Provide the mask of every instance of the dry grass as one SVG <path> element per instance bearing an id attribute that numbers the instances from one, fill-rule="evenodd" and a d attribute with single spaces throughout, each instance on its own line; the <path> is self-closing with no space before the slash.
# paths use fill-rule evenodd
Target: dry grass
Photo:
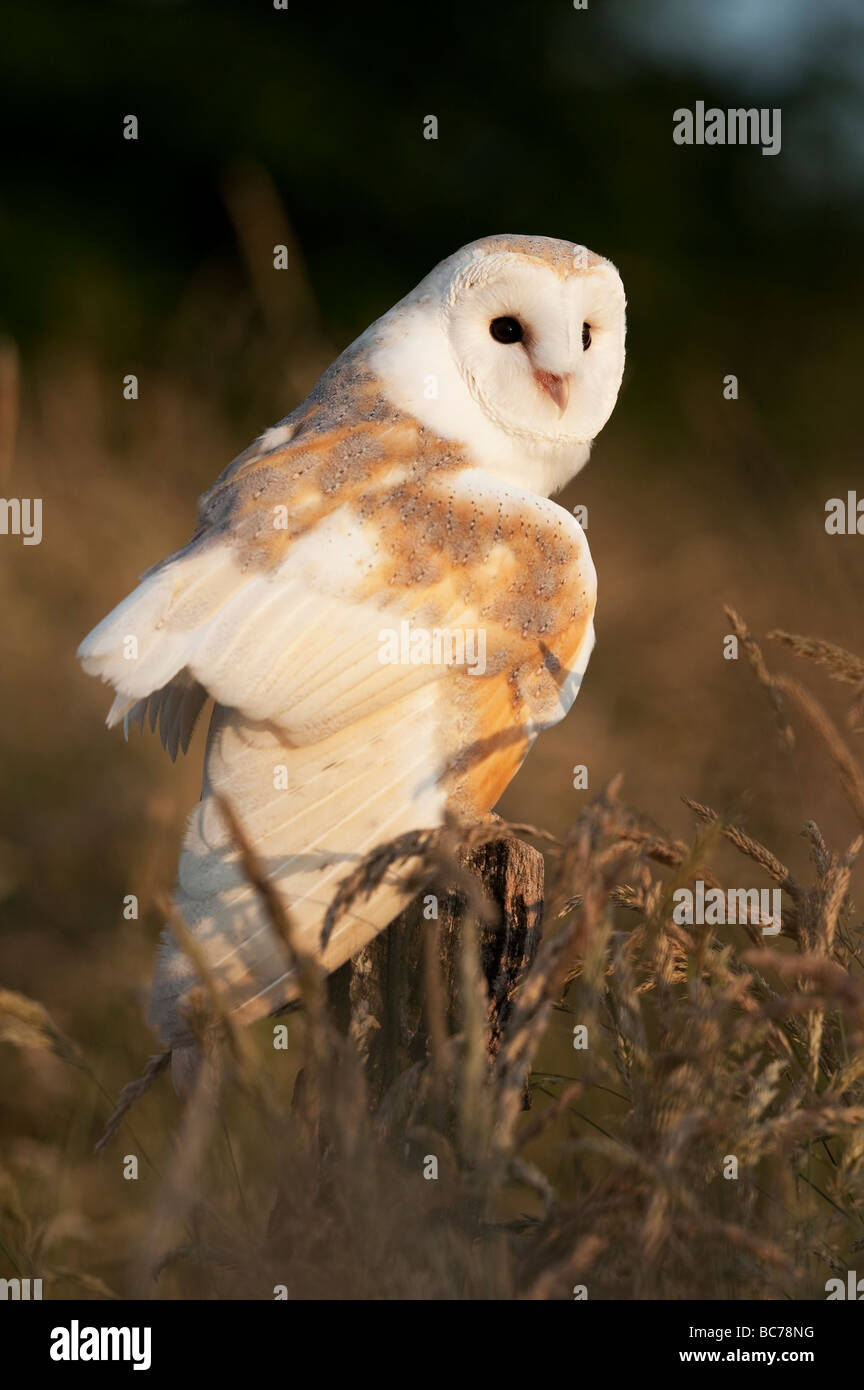
<path id="1" fill-rule="evenodd" d="M 549 841 L 549 906 L 544 943 L 523 982 L 496 1058 L 488 1057 L 485 1007 L 470 913 L 463 934 L 462 1013 L 454 1032 L 438 1017 L 428 1060 L 399 1077 L 373 1113 L 355 1044 L 334 1026 L 314 963 L 301 969 L 303 1009 L 287 1021 L 291 1048 L 274 1050 L 271 1025 L 239 1033 L 221 1007 L 217 982 L 203 979 L 197 1025 L 205 1059 L 188 1102 L 171 1124 L 147 1118 L 159 1157 L 137 1225 L 123 1214 L 122 1188 L 96 1235 L 93 1193 L 99 1175 L 142 1149 L 129 1128 L 164 1063 L 156 1058 L 111 1121 L 101 1160 L 88 1155 L 85 1131 L 56 1156 L 48 1130 L 41 1155 L 7 1137 L 2 1185 L 4 1259 L 11 1271 L 42 1276 L 54 1292 L 72 1281 L 87 1295 L 268 1298 L 281 1286 L 290 1298 L 569 1298 L 580 1284 L 595 1298 L 797 1298 L 822 1296 L 825 1278 L 853 1266 L 864 1241 L 864 977 L 849 881 L 862 839 L 832 853 L 814 824 L 806 826 L 813 869 L 807 882 L 795 877 L 763 844 L 695 801 L 696 833 L 690 842 L 667 838 L 622 800 L 615 784 L 594 798 L 563 839 Z M 761 873 L 783 889 L 783 936 L 764 939 L 757 922 L 720 929 L 675 924 L 671 892 L 698 879 L 717 884 L 711 861 L 724 837 L 741 855 L 740 886 Z M 749 633 L 751 663 L 786 727 L 786 700 L 819 732 L 842 793 L 858 813 L 858 764 L 815 695 L 771 674 Z M 80 1075 L 82 1091 L 96 1079 L 79 1045 L 66 1039 L 40 1005 L 8 992 L 0 998 L 0 1036 L 23 1053 L 44 1049 Z M 454 830 L 392 848 L 355 874 L 344 901 L 375 882 L 387 858 L 425 854 L 440 877 Z M 48 1152 L 73 1178 L 74 1207 L 42 1220 L 32 1177 Z M 571 1048 L 566 1073 L 543 1067 L 551 1032 L 585 1027 L 588 1047 Z M 249 878 L 268 901 L 266 881 L 236 824 Z M 76 1221 L 89 1235 L 76 1262 L 52 1252 L 73 1240 Z M 291 923 L 283 913 L 277 928 L 291 953 Z M 438 1160 L 438 1178 L 423 1178 L 431 1155 Z M 523 1109 L 526 1077 L 534 1104 Z M 824 648 L 798 642 L 805 656 Z M 723 1176 L 734 1156 L 738 1178 Z"/>

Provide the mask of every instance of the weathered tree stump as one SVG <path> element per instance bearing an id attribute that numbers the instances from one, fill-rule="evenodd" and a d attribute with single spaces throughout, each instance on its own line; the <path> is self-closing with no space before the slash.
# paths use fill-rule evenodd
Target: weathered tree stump
<path id="1" fill-rule="evenodd" d="M 430 961 L 440 984 L 440 1009 L 451 1032 L 459 1030 L 461 928 L 470 907 L 464 894 L 445 882 L 427 889 L 381 934 L 329 978 L 329 994 L 332 1016 L 342 1031 L 351 1033 L 365 1062 L 371 1098 L 376 1105 L 390 1085 L 413 1064 L 425 1060 L 429 1047 L 430 1015 L 426 990 L 438 987 L 430 975 Z M 535 956 L 541 933 L 545 864 L 539 851 L 519 840 L 505 836 L 456 853 L 459 866 L 477 880 L 487 911 L 477 924 L 480 970 L 488 992 L 488 1038 L 490 1054 L 497 1050 L 518 983 Z"/>

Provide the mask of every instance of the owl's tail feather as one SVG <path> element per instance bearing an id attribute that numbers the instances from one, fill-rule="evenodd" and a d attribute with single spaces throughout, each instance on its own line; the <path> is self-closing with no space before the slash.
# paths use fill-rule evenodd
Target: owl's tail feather
<path id="1" fill-rule="evenodd" d="M 407 831 L 441 825 L 445 805 L 428 740 L 435 689 L 426 687 L 318 742 L 298 747 L 287 741 L 284 732 L 217 705 L 210 726 L 202 800 L 191 817 L 180 861 L 176 908 L 194 939 L 197 965 L 169 934 L 164 941 L 156 969 L 149 1018 L 169 1046 L 184 1050 L 192 1041 L 187 1016 L 190 990 L 200 983 L 202 967 L 215 981 L 225 1005 L 242 1024 L 267 1015 L 298 996 L 297 975 L 257 889 L 248 881 L 219 799 L 225 797 L 289 913 L 296 948 L 319 959 L 328 972 L 336 969 L 391 921 L 409 900 L 408 878 L 415 863 L 394 864 L 382 884 L 354 902 L 337 922 L 325 948 L 322 944 L 323 920 L 341 881 L 369 851 Z M 186 1066 L 181 1056 L 174 1073 Z"/>

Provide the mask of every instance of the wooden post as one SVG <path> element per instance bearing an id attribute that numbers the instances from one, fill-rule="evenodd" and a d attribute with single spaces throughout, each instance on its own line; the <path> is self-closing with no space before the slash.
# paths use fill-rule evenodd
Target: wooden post
<path id="1" fill-rule="evenodd" d="M 329 1000 L 334 1019 L 342 1031 L 351 1031 L 366 1064 L 370 1093 L 375 1106 L 398 1076 L 427 1055 L 428 1028 L 425 1004 L 427 975 L 424 964 L 427 934 L 436 932 L 445 1007 L 450 1029 L 459 1028 L 460 928 L 467 906 L 464 896 L 444 883 L 421 894 L 389 927 L 329 978 Z M 458 864 L 478 880 L 481 892 L 488 901 L 490 921 L 478 923 L 480 966 L 489 993 L 489 1049 L 495 1054 L 521 976 L 533 960 L 540 940 L 543 904 L 544 864 L 542 853 L 522 841 L 504 836 L 457 853 Z M 430 915 L 429 894 L 437 899 L 437 918 Z"/>

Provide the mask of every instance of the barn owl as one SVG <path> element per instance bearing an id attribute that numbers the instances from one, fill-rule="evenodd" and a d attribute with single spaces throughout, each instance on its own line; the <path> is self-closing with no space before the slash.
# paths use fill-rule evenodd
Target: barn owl
<path id="1" fill-rule="evenodd" d="M 475 821 L 493 808 L 540 731 L 561 719 L 575 699 L 593 644 L 596 577 L 585 535 L 573 517 L 549 498 L 582 467 L 616 400 L 624 365 L 625 301 L 621 279 L 610 262 L 570 242 L 537 236 L 499 235 L 475 241 L 447 259 L 340 355 L 302 404 L 231 463 L 200 501 L 197 527 L 187 546 L 146 572 L 137 588 L 90 633 L 78 650 L 84 668 L 116 689 L 107 725 L 149 721 L 172 756 L 187 748 L 199 712 L 212 697 L 201 801 L 191 817 L 180 859 L 175 902 L 240 1023 L 268 1015 L 296 997 L 294 972 L 242 867 L 218 799 L 229 800 L 291 915 L 296 943 L 333 971 L 390 922 L 406 903 L 407 864 L 341 917 L 324 945 L 321 925 L 341 879 L 373 848 L 407 831 L 438 827 L 449 813 Z M 148 1017 L 174 1052 L 192 1046 L 185 1006 L 197 971 L 183 952 L 166 938 L 157 963 Z"/>

